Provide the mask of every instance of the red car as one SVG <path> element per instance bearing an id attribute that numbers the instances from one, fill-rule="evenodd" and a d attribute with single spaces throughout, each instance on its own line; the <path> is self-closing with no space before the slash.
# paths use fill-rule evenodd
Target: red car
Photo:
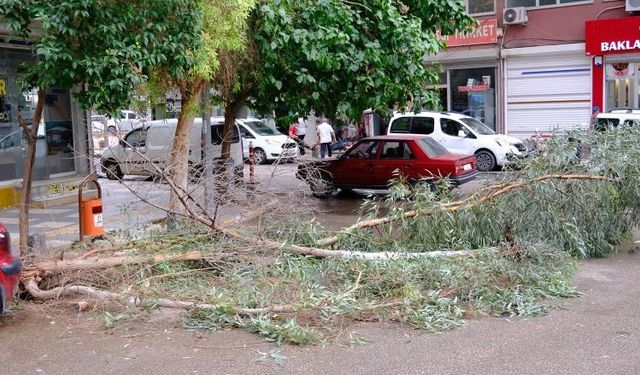
<path id="1" fill-rule="evenodd" d="M 411 183 L 421 180 L 435 180 L 447 176 L 454 184 L 459 185 L 474 179 L 477 174 L 477 164 L 475 156 L 466 156 L 451 154 L 437 142 L 427 136 L 405 135 L 379 136 L 362 139 L 336 160 L 314 162 L 298 166 L 297 178 L 308 182 L 315 197 L 325 197 L 331 194 L 336 188 L 347 189 L 361 188 L 386 189 L 390 180 L 394 178 L 397 170 Z"/>
<path id="2" fill-rule="evenodd" d="M 11 250 L 10 235 L 6 227 L 0 223 L 0 314 L 8 312 L 9 303 L 16 293 L 17 291 L 22 265 L 20 260 L 12 255 Z"/>

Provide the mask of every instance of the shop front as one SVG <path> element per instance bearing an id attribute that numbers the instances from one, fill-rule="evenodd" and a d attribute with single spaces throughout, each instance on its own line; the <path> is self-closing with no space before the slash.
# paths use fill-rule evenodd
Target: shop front
<path id="1" fill-rule="evenodd" d="M 452 111 L 462 113 L 480 120 L 494 130 L 499 130 L 498 119 L 498 95 L 497 88 L 500 81 L 498 75 L 498 50 L 496 46 L 498 34 L 498 27 L 496 18 L 480 20 L 476 29 L 468 33 L 460 33 L 442 38 L 447 42 L 447 50 L 436 55 L 427 57 L 426 62 L 441 65 L 443 70 L 440 76 L 440 81 L 438 86 L 440 101 L 440 110 Z"/>
<path id="2" fill-rule="evenodd" d="M 591 58 L 592 80 L 592 110 L 593 114 L 619 108 L 640 108 L 640 16 L 615 19 L 594 20 L 585 22 L 585 54 Z"/>
<path id="3" fill-rule="evenodd" d="M 73 100 L 69 90 L 52 88 L 46 92 L 43 116 L 37 136 L 34 169 L 34 187 L 33 196 L 46 198 L 64 194 L 68 190 L 73 190 L 74 180 L 87 173 L 89 166 L 87 155 L 89 155 L 84 124 L 84 114 Z M 18 199 L 27 151 L 26 135 L 20 126 L 20 118 L 27 126 L 31 126 L 38 99 L 36 91 L 23 91 L 19 83 L 19 77 L 25 65 L 35 62 L 28 43 L 3 43 L 0 47 L 0 207 L 12 206 Z"/>

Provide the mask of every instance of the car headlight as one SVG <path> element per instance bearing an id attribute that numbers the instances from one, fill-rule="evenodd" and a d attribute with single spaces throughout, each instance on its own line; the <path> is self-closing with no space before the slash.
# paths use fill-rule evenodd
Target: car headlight
<path id="1" fill-rule="evenodd" d="M 265 140 L 267 144 L 272 145 L 278 145 L 282 142 L 280 142 L 276 140 L 266 139 L 268 140 Z"/>

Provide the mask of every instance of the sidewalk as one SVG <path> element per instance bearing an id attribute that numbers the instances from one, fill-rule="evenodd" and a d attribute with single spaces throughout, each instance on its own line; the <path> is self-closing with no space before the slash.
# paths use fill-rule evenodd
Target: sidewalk
<path id="1" fill-rule="evenodd" d="M 100 178 L 100 182 L 103 190 L 103 211 L 105 231 L 133 231 L 142 229 L 145 224 L 165 216 L 163 212 L 145 203 L 119 182 Z M 79 233 L 78 222 L 79 224 L 78 203 L 73 203 L 57 207 L 41 209 L 37 208 L 30 208 L 30 234 L 44 234 L 49 249 L 70 243 L 78 239 Z M 165 186 L 132 178 L 125 181 L 152 202 L 163 204 L 168 201 L 169 193 Z M 19 212 L 18 208 L 0 210 L 0 221 L 6 225 L 11 234 L 12 243 L 15 248 L 19 242 Z"/>
<path id="2" fill-rule="evenodd" d="M 121 183 L 103 178 L 99 178 L 103 195 L 103 213 L 105 233 L 115 231 L 136 236 L 144 233 L 146 226 L 153 221 L 165 217 L 167 213 L 146 203 Z M 79 238 L 79 223 L 78 204 L 74 203 L 46 209 L 30 208 L 30 234 L 44 234 L 48 249 L 70 244 Z M 255 167 L 255 175 L 258 188 L 256 194 L 262 195 L 280 191 L 288 192 L 294 189 L 308 190 L 305 184 L 295 178 L 297 163 L 259 165 Z M 169 205 L 169 189 L 167 185 L 155 183 L 133 176 L 126 176 L 124 182 L 146 200 L 165 207 Z M 12 244 L 15 250 L 19 242 L 19 212 L 18 208 L 0 210 L 0 221 L 6 225 L 11 234 Z M 223 220 L 239 216 L 256 208 L 253 200 L 238 202 L 237 206 L 227 207 L 222 212 L 218 212 L 220 219 Z M 249 181 L 249 167 L 245 167 L 245 180 Z"/>

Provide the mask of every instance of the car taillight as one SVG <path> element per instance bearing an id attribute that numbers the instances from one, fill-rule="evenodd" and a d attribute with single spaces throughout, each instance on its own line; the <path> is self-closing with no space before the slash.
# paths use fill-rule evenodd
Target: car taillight
<path id="1" fill-rule="evenodd" d="M 0 252 L 10 253 L 11 251 L 10 234 L 7 232 L 0 232 Z"/>

